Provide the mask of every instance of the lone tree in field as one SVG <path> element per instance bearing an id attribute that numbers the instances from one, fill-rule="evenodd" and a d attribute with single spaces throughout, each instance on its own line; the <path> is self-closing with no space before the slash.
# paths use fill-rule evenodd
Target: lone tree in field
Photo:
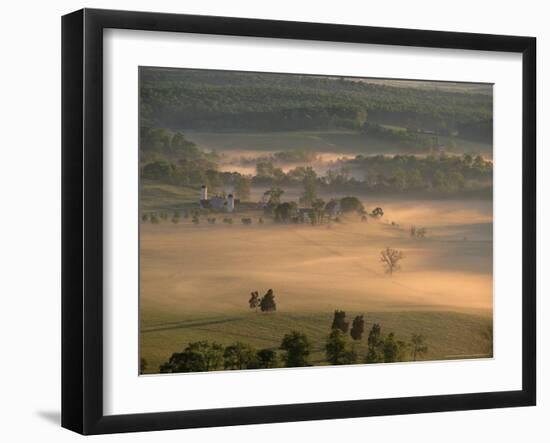
<path id="1" fill-rule="evenodd" d="M 337 329 L 346 334 L 348 331 L 349 326 L 349 322 L 346 321 L 346 315 L 345 311 L 335 310 L 334 315 L 334 316 L 331 328 L 332 330 Z"/>
<path id="2" fill-rule="evenodd" d="M 338 329 L 333 329 L 327 339 L 326 346 L 325 344 L 326 357 L 329 362 L 334 365 L 338 365 L 351 364 L 355 363 L 357 359 L 357 355 L 353 347 L 349 342 L 347 336 Z"/>
<path id="3" fill-rule="evenodd" d="M 428 347 L 425 343 L 425 339 L 423 335 L 419 334 L 412 334 L 411 341 L 411 349 L 413 361 L 416 361 L 418 356 L 419 357 L 424 354 L 428 352 Z"/>
<path id="4" fill-rule="evenodd" d="M 277 359 L 277 354 L 275 350 L 269 349 L 262 349 L 257 352 L 256 357 L 258 364 L 258 368 L 272 368 L 276 367 Z"/>
<path id="5" fill-rule="evenodd" d="M 410 228 L 410 233 L 411 237 L 416 238 L 424 238 L 426 237 L 427 229 L 423 227 L 421 227 L 417 228 L 414 224 Z"/>
<path id="6" fill-rule="evenodd" d="M 260 300 L 258 291 L 253 291 L 255 292 L 251 292 L 251 296 L 249 300 L 249 305 L 250 309 L 254 309 L 257 313 L 257 309 L 260 304 Z"/>
<path id="7" fill-rule="evenodd" d="M 264 295 L 260 301 L 260 305 L 259 305 L 262 312 L 269 312 L 276 311 L 276 306 L 275 297 L 272 289 L 269 289 L 265 295 Z"/>
<path id="8" fill-rule="evenodd" d="M 382 217 L 384 214 L 384 212 L 382 208 L 378 207 L 376 207 L 373 211 L 372 210 L 370 215 L 373 217 L 377 217 L 375 218 Z"/>
<path id="9" fill-rule="evenodd" d="M 389 247 L 387 247 L 381 251 L 380 255 L 380 259 L 386 269 L 386 272 L 392 275 L 396 271 L 400 269 L 399 263 L 404 257 L 403 252 Z"/>
<path id="10" fill-rule="evenodd" d="M 310 366 L 308 360 L 311 350 L 311 345 L 305 334 L 297 331 L 292 331 L 284 336 L 280 348 L 281 350 L 286 351 L 282 357 L 285 367 L 299 367 Z"/>
<path id="11" fill-rule="evenodd" d="M 359 315 L 354 318 L 350 332 L 351 337 L 355 340 L 361 340 L 362 336 L 364 332 L 365 323 L 363 315 Z"/>

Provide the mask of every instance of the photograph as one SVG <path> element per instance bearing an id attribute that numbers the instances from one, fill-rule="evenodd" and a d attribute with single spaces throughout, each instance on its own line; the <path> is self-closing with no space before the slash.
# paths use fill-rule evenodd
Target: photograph
<path id="1" fill-rule="evenodd" d="M 493 84 L 477 83 L 193 69 L 139 66 L 139 360 L 141 375 L 237 370 L 477 359 L 493 358 Z"/>

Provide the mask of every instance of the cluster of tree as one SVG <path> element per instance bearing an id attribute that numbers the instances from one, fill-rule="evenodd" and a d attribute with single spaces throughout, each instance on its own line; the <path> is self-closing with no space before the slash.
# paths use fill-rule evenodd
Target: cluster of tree
<path id="1" fill-rule="evenodd" d="M 149 68 L 141 71 L 140 84 L 140 110 L 142 121 L 158 126 L 216 130 L 285 130 L 341 128 L 361 129 L 367 121 L 433 131 L 443 134 L 458 133 L 462 135 L 489 138 L 493 125 L 485 128 L 483 122 L 492 122 L 492 94 L 412 87 L 401 87 L 365 82 L 357 79 L 311 76 L 216 71 L 172 70 Z"/>
<path id="2" fill-rule="evenodd" d="M 352 159 L 341 159 L 321 177 L 312 167 L 301 166 L 291 169 L 286 173 L 268 160 L 258 162 L 256 166 L 256 174 L 252 179 L 253 185 L 290 186 L 302 185 L 304 190 L 300 200 L 304 203 L 311 203 L 320 192 L 373 191 L 379 192 L 390 191 L 404 192 L 409 191 L 427 191 L 441 193 L 454 193 L 466 190 L 487 189 L 492 187 L 493 164 L 479 155 L 466 154 L 462 156 L 450 155 L 442 152 L 437 155 L 433 154 L 423 157 L 411 155 L 403 155 L 385 156 L 381 155 L 367 156 L 359 155 Z"/>
<path id="3" fill-rule="evenodd" d="M 412 334 L 410 343 L 405 342 L 397 339 L 393 331 L 384 337 L 381 333 L 381 328 L 379 324 L 374 324 L 369 332 L 368 339 L 368 347 L 366 359 L 366 363 L 387 363 L 410 360 L 415 361 L 428 352 L 428 346 L 426 345 L 424 336 L 420 334 Z"/>
<path id="4" fill-rule="evenodd" d="M 356 196 L 347 196 L 339 199 L 334 198 L 326 202 L 321 198 L 317 197 L 316 192 L 312 189 L 308 189 L 307 183 L 304 188 L 304 193 L 300 199 L 300 203 L 307 207 L 301 208 L 302 216 L 306 214 L 309 222 L 314 225 L 321 224 L 326 220 L 331 220 L 333 216 L 339 213 L 356 213 L 362 215 L 366 215 L 367 213 L 361 201 Z M 284 192 L 280 187 L 273 187 L 264 192 L 264 196 L 263 200 L 265 213 L 273 216 L 275 221 L 279 223 L 285 223 L 292 222 L 296 223 L 305 221 L 300 217 L 298 204 L 293 201 L 281 202 L 281 198 Z M 370 215 L 373 217 L 379 217 L 383 215 L 383 210 L 377 207 Z"/>
<path id="5" fill-rule="evenodd" d="M 257 350 L 251 346 L 241 342 L 237 342 L 225 347 L 219 343 L 204 341 L 190 343 L 181 352 L 173 353 L 169 360 L 160 366 L 160 373 L 199 372 L 213 371 L 221 369 L 230 370 L 252 369 L 263 368 L 271 368 L 277 366 L 277 355 L 276 351 L 268 348 Z"/>
<path id="6" fill-rule="evenodd" d="M 379 324 L 373 324 L 367 339 L 367 353 L 364 359 L 365 363 L 394 362 L 409 359 L 415 361 L 423 355 L 427 353 L 428 349 L 423 335 L 418 334 L 412 334 L 410 343 L 398 340 L 392 331 L 384 338 L 381 334 L 381 328 Z M 330 333 L 326 341 L 325 350 L 327 361 L 334 365 L 352 364 L 360 361 L 354 342 L 361 340 L 365 329 L 365 323 L 363 315 L 359 315 L 354 318 L 350 331 L 352 342 L 348 336 L 349 323 L 346 319 L 346 312 L 336 309 L 334 316 Z"/>
<path id="7" fill-rule="evenodd" d="M 249 344 L 237 342 L 224 346 L 216 342 L 200 341 L 190 343 L 180 352 L 173 353 L 168 360 L 160 366 L 160 373 L 200 372 L 225 370 L 261 369 L 279 367 L 299 367 L 312 366 L 309 359 L 313 349 L 312 345 L 305 333 L 293 330 L 283 336 L 278 350 L 270 348 L 257 349 Z M 362 361 L 369 363 L 393 362 L 419 359 L 429 351 L 424 336 L 419 334 L 412 334 L 410 342 L 399 341 L 393 332 L 383 337 L 380 324 L 373 324 L 368 336 L 366 356 L 361 360 L 353 342 L 351 342 L 346 332 L 342 331 L 342 319 L 340 318 L 337 326 L 333 327 L 328 336 L 325 345 L 325 354 L 328 363 L 335 365 L 353 364 Z M 365 328 L 363 316 L 358 316 L 353 320 L 352 331 L 361 329 L 361 337 Z M 140 372 L 143 373 L 147 368 L 147 361 L 140 359 Z M 353 340 L 360 340 L 362 337 L 355 338 L 352 333 Z"/>
<path id="8" fill-rule="evenodd" d="M 183 133 L 161 128 L 151 128 L 143 125 L 140 130 L 140 176 L 144 180 L 167 183 L 183 186 L 198 187 L 205 185 L 213 192 L 222 191 L 224 187 L 232 187 L 236 198 L 244 201 L 250 199 L 251 178 L 236 172 L 227 172 L 219 171 L 219 157 L 217 153 L 204 151 L 187 139 Z"/>
<path id="9" fill-rule="evenodd" d="M 141 179 L 197 188 L 202 185 L 207 185 L 211 192 L 222 192 L 226 188 L 233 188 L 235 197 L 243 201 L 250 199 L 251 185 L 276 187 L 287 186 L 303 186 L 303 191 L 299 202 L 309 207 L 321 192 L 364 191 L 427 191 L 443 193 L 461 192 L 466 189 L 486 189 L 492 186 L 492 162 L 484 160 L 482 156 L 465 154 L 461 157 L 442 153 L 421 157 L 412 155 L 368 156 L 359 155 L 352 159 L 341 159 L 321 177 L 311 166 L 297 166 L 285 173 L 281 168 L 276 167 L 272 159 L 260 159 L 256 164 L 256 174 L 252 177 L 235 172 L 218 171 L 218 154 L 202 151 L 182 134 L 164 129 L 153 129 L 145 127 L 141 129 Z M 288 158 L 308 156 L 307 151 L 296 150 L 274 154 L 278 158 Z"/>
<path id="10" fill-rule="evenodd" d="M 353 159 L 340 161 L 340 169 L 328 172 L 321 180 L 322 185 L 326 185 L 329 190 L 362 189 L 366 188 L 373 191 L 427 191 L 443 193 L 461 192 L 467 189 L 486 189 L 492 186 L 493 163 L 478 155 L 465 154 L 461 156 L 451 155 L 442 152 L 437 155 L 433 154 L 422 157 L 411 155 L 403 155 L 385 156 L 381 155 L 369 156 L 358 155 Z M 356 178 L 363 176 L 363 180 Z"/>
<path id="11" fill-rule="evenodd" d="M 149 222 L 153 224 L 158 224 L 162 221 L 166 221 L 170 220 L 172 223 L 176 224 L 180 222 L 180 215 L 179 211 L 174 211 L 171 216 L 168 212 L 159 212 L 161 213 L 153 212 L 144 212 L 141 216 L 141 221 L 145 223 Z M 184 217 L 187 218 L 187 213 Z"/>
<path id="12" fill-rule="evenodd" d="M 349 327 L 349 323 L 346 319 L 346 312 L 337 309 L 334 314 L 331 330 L 326 342 L 325 349 L 326 357 L 328 362 L 334 365 L 352 364 L 357 362 L 358 354 L 353 344 L 347 336 L 348 330 L 353 341 L 360 341 L 364 332 L 365 324 L 363 315 L 358 315 L 353 319 L 351 329 Z"/>
<path id="13" fill-rule="evenodd" d="M 257 349 L 247 343 L 237 342 L 225 347 L 219 343 L 204 341 L 189 343 L 181 352 L 173 353 L 167 362 L 163 363 L 160 367 L 160 373 L 199 372 L 213 371 L 222 369 L 227 370 L 260 369 L 277 367 L 281 365 L 285 367 L 297 367 L 310 366 L 308 359 L 312 349 L 311 345 L 305 334 L 297 331 L 292 331 L 284 335 L 279 348 L 281 352 L 271 348 Z"/>
<path id="14" fill-rule="evenodd" d="M 260 308 L 261 312 L 272 312 L 276 311 L 276 305 L 274 293 L 272 289 L 269 289 L 263 297 L 260 297 L 258 291 L 252 291 L 249 300 L 249 308 L 253 309 L 257 312 L 258 308 Z"/>

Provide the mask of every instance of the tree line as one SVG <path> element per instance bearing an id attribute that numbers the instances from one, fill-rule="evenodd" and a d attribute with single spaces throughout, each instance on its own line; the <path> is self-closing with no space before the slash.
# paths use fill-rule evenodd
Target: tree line
<path id="1" fill-rule="evenodd" d="M 251 345 L 240 341 L 224 346 L 216 342 L 200 341 L 190 343 L 180 352 L 173 353 L 169 359 L 159 367 L 160 373 L 199 372 L 221 370 L 263 369 L 278 367 L 301 367 L 312 366 L 310 359 L 313 349 L 313 345 L 305 333 L 294 330 L 284 335 L 278 348 L 265 348 L 257 349 Z M 331 327 L 324 346 L 326 362 L 332 365 L 339 365 L 363 363 L 389 363 L 403 361 L 416 361 L 429 351 L 423 335 L 413 333 L 409 342 L 399 340 L 393 332 L 383 336 L 381 326 L 376 323 L 372 325 L 367 338 L 367 353 L 360 357 L 356 344 L 363 339 L 365 328 L 364 315 L 358 315 L 352 320 L 351 329 L 345 311 L 335 310 Z M 146 367 L 146 361 L 141 361 L 142 373 Z"/>
<path id="2" fill-rule="evenodd" d="M 486 189 L 492 187 L 492 163 L 479 155 L 465 154 L 461 156 L 449 155 L 443 152 L 426 156 L 404 155 L 385 156 L 381 155 L 366 156 L 358 155 L 352 159 L 342 159 L 334 163 L 323 175 L 319 175 L 311 166 L 297 166 L 285 172 L 276 164 L 282 159 L 305 158 L 315 154 L 307 151 L 295 150 L 256 159 L 256 174 L 251 176 L 235 172 L 219 171 L 219 154 L 203 151 L 181 133 L 163 129 L 142 127 L 140 142 L 140 175 L 143 180 L 193 187 L 207 185 L 211 192 L 219 192 L 228 187 L 234 188 L 235 197 L 244 201 L 250 198 L 251 186 L 304 186 L 303 203 L 310 204 L 319 192 L 365 191 L 388 192 L 424 191 L 440 193 L 460 192 L 470 189 Z"/>

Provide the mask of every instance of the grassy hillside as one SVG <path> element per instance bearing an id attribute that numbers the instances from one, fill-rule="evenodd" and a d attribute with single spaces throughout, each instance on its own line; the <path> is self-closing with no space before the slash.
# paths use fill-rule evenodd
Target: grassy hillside
<path id="1" fill-rule="evenodd" d="M 140 204 L 140 211 L 176 210 L 180 210 L 184 208 L 186 203 L 196 202 L 200 191 L 192 188 L 161 183 L 148 182 L 144 182 L 141 187 Z"/>
<path id="2" fill-rule="evenodd" d="M 141 356 L 147 360 L 148 365 L 147 372 L 156 373 L 160 364 L 164 363 L 173 352 L 179 352 L 190 342 L 201 340 L 216 341 L 226 346 L 239 340 L 259 348 L 268 348 L 277 349 L 284 334 L 292 330 L 303 331 L 313 344 L 314 351 L 311 357 L 311 363 L 318 365 L 325 364 L 324 346 L 332 320 L 332 312 L 281 312 L 266 314 L 246 312 L 223 315 L 189 315 L 179 316 L 165 312 L 162 314 L 149 311 L 143 313 L 141 321 Z M 366 353 L 368 331 L 374 322 L 381 325 L 383 335 L 393 331 L 399 340 L 408 341 L 413 333 L 420 333 L 425 336 L 428 347 L 428 353 L 422 357 L 426 360 L 483 357 L 488 357 L 488 343 L 482 332 L 487 328 L 491 321 L 489 317 L 452 312 L 442 312 L 374 312 L 365 314 L 366 330 L 363 339 L 356 344 L 358 353 L 362 360 Z M 347 316 L 351 319 L 360 312 L 348 312 Z"/>

